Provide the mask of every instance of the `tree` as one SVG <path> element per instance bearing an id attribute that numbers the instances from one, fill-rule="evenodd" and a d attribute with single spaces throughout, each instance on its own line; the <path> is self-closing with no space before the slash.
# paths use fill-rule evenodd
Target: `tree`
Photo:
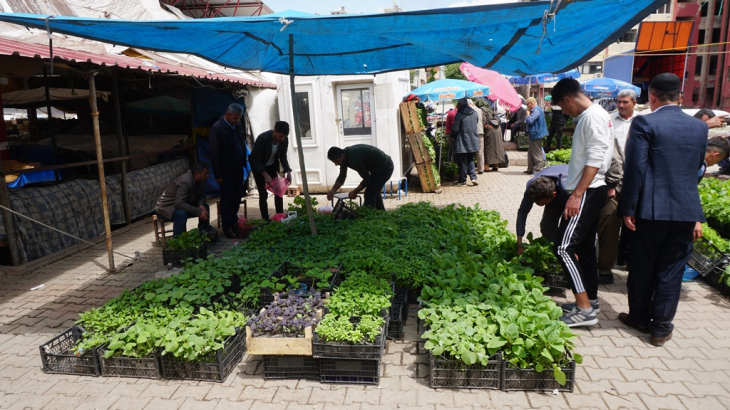
<path id="1" fill-rule="evenodd" d="M 462 63 L 456 63 L 450 64 L 445 66 L 445 77 L 449 79 L 463 80 L 468 81 L 466 77 L 462 73 L 459 68 Z"/>

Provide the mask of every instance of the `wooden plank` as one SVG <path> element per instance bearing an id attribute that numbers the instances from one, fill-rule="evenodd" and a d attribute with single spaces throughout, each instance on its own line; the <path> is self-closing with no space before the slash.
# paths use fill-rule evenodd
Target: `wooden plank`
<path id="1" fill-rule="evenodd" d="M 415 101 L 412 101 L 408 103 L 408 107 L 410 114 L 411 120 L 413 124 L 413 128 L 414 132 L 418 132 L 422 131 L 422 129 L 420 123 L 417 109 Z"/>
<path id="2" fill-rule="evenodd" d="M 425 158 L 423 156 L 421 148 L 423 144 L 420 134 L 411 133 L 407 135 L 409 142 L 411 146 L 411 150 L 416 164 L 425 162 Z"/>
<path id="3" fill-rule="evenodd" d="M 305 328 L 305 336 L 301 338 L 257 337 L 253 337 L 251 331 L 250 326 L 246 326 L 246 341 L 248 354 L 253 355 L 297 355 L 312 356 L 312 327 Z"/>
<path id="4" fill-rule="evenodd" d="M 410 114 L 407 103 L 401 103 L 399 106 L 406 134 L 408 135 L 413 133 L 414 132 L 412 123 L 410 119 Z"/>
<path id="5" fill-rule="evenodd" d="M 246 326 L 246 341 L 248 353 L 252 355 L 295 355 L 312 356 L 312 326 L 304 328 L 304 337 L 253 337 L 250 326 Z M 321 309 L 316 312 L 317 323 L 322 317 L 323 313 Z M 261 312 L 266 311 L 263 308 Z"/>
<path id="6" fill-rule="evenodd" d="M 434 189 L 440 188 L 441 186 L 440 184 L 436 184 L 435 181 L 436 181 L 435 177 L 433 173 L 433 161 L 428 161 L 427 160 L 426 165 L 425 167 L 428 177 L 430 181 L 433 181 L 433 185 Z"/>
<path id="7" fill-rule="evenodd" d="M 423 192 L 433 192 L 436 187 L 434 186 L 433 179 L 429 180 L 429 173 L 428 168 L 431 168 L 431 162 L 424 162 L 416 165 L 421 183 L 421 185 Z M 431 178 L 434 176 L 431 173 Z M 431 181 L 431 183 L 428 182 Z"/>

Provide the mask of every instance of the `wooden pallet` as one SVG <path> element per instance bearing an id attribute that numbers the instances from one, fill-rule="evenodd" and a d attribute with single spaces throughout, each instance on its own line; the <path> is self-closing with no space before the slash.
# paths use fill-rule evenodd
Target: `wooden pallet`
<path id="1" fill-rule="evenodd" d="M 416 167 L 418 171 L 423 192 L 434 192 L 440 187 L 434 183 L 434 178 L 432 165 L 434 161 L 429 155 L 428 150 L 423 141 L 424 137 L 422 131 L 415 101 L 401 103 L 399 107 L 409 143 Z"/>

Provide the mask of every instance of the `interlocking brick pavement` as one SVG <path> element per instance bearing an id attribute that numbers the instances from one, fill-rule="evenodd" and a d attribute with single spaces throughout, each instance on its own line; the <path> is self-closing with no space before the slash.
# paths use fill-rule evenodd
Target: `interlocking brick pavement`
<path id="1" fill-rule="evenodd" d="M 627 328 L 617 320 L 618 312 L 627 311 L 625 270 L 615 270 L 616 284 L 600 287 L 601 313 L 599 326 L 578 330 L 577 351 L 585 356 L 584 365 L 578 365 L 575 392 L 557 394 L 471 390 L 429 389 L 427 355 L 417 353 L 416 308 L 411 306 L 405 342 L 388 342 L 380 386 L 330 385 L 308 380 L 263 380 L 261 359 L 247 355 L 224 383 L 188 381 L 89 377 L 45 374 L 41 370 L 38 346 L 74 323 L 79 313 L 99 305 L 162 272 L 161 249 L 155 245 L 151 222 L 145 221 L 114 238 L 116 249 L 129 254 L 139 250 L 145 263 L 135 263 L 114 276 L 106 273 L 107 256 L 103 249 L 87 249 L 40 268 L 22 277 L 0 276 L 0 409 L 226 409 L 297 409 L 318 410 L 341 409 L 379 410 L 384 409 L 537 409 L 588 408 L 603 409 L 626 408 L 730 409 L 730 324 L 728 318 L 730 302 L 702 282 L 684 284 L 674 337 L 663 349 L 650 346 L 647 336 Z M 508 221 L 508 229 L 514 232 L 516 212 L 529 176 L 522 173 L 524 166 L 512 166 L 497 172 L 488 172 L 478 176 L 479 186 L 454 187 L 445 181 L 442 194 L 423 194 L 412 188 L 407 197 L 389 196 L 384 203 L 390 209 L 406 203 L 428 200 L 440 207 L 454 203 L 496 210 Z M 528 231 L 539 232 L 540 208 L 535 207 L 528 219 Z M 223 239 L 210 250 L 217 253 L 232 246 L 233 240 Z M 259 218 L 258 210 L 251 200 L 249 217 Z M 557 302 L 571 301 L 573 297 L 555 297 Z M 323 195 L 316 195 L 320 204 L 327 203 Z M 41 284 L 46 286 L 34 292 L 28 289 Z"/>

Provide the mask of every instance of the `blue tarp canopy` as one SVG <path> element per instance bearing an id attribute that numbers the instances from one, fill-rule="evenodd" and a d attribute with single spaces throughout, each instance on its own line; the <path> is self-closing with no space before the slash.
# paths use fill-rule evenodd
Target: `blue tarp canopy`
<path id="1" fill-rule="evenodd" d="M 518 77 L 514 76 L 509 78 L 509 82 L 513 84 L 542 84 L 548 82 L 556 82 L 561 80 L 565 78 L 580 78 L 581 74 L 577 69 L 573 69 L 566 72 L 554 74 L 550 73 L 535 74 L 533 75 L 522 77 Z"/>
<path id="2" fill-rule="evenodd" d="M 137 21 L 0 13 L 0 20 L 25 26 L 121 45 L 159 51 L 193 54 L 227 67 L 245 70 L 258 70 L 282 74 L 319 75 L 368 74 L 414 68 L 429 67 L 464 61 L 508 75 L 564 72 L 583 63 L 669 0 L 556 0 L 364 15 L 320 16 L 290 11 L 263 16 L 162 21 Z M 290 46 L 293 54 L 293 67 L 290 67 Z"/>

